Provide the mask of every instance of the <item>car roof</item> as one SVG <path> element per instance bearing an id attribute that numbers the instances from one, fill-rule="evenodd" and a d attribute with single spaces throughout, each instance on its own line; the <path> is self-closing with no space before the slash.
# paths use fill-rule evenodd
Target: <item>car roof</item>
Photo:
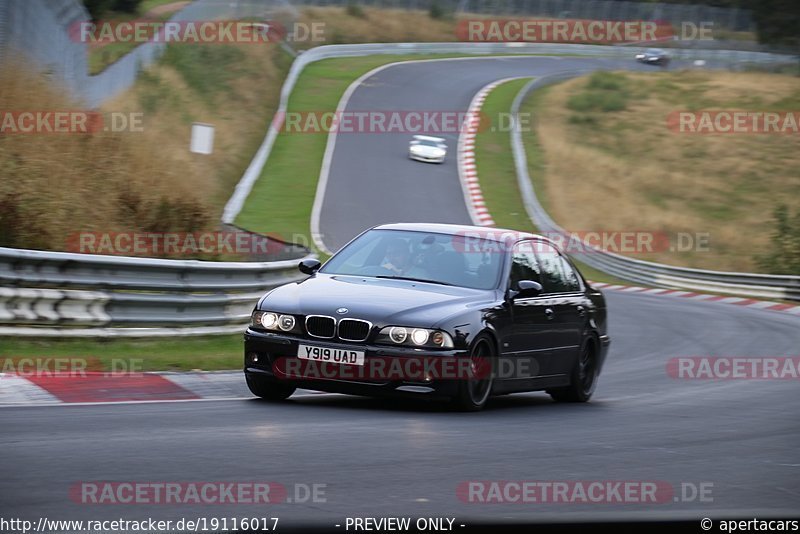
<path id="1" fill-rule="evenodd" d="M 500 228 L 480 226 L 438 223 L 392 223 L 390 224 L 384 224 L 373 227 L 372 229 L 410 231 L 438 233 L 448 235 L 475 235 L 485 239 L 497 242 L 503 242 L 508 239 L 508 236 L 513 234 L 520 239 L 529 238 L 539 238 L 554 245 L 553 241 L 544 236 L 522 231 Z"/>
<path id="2" fill-rule="evenodd" d="M 437 137 L 421 135 L 415 135 L 414 134 L 413 139 L 437 142 L 445 142 L 445 140 L 446 139 Z"/>

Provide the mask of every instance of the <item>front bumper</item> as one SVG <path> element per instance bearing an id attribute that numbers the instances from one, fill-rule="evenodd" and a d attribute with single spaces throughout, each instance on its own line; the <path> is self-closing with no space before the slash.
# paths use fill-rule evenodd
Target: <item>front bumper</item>
<path id="1" fill-rule="evenodd" d="M 444 163 L 446 156 L 436 157 L 427 157 L 420 155 L 415 154 L 410 152 L 408 157 L 413 160 L 424 162 L 433 163 Z"/>
<path id="2" fill-rule="evenodd" d="M 452 369 L 469 361 L 469 352 L 465 349 L 436 350 L 349 343 L 335 341 L 300 338 L 276 333 L 257 331 L 248 328 L 245 334 L 244 372 L 248 375 L 256 375 L 286 385 L 307 389 L 330 392 L 373 396 L 390 395 L 435 398 L 449 398 L 457 394 L 461 374 L 435 373 L 426 380 L 425 373 L 400 376 L 387 370 L 392 369 L 420 369 L 420 366 L 408 365 L 415 359 L 440 360 L 445 368 Z M 314 366 L 312 376 L 293 374 L 289 370 L 296 370 L 300 364 L 318 364 L 297 358 L 298 347 L 300 343 L 317 347 L 364 351 L 364 366 L 345 365 L 326 363 L 324 368 L 333 372 L 318 372 L 319 367 Z M 372 369 L 387 369 L 386 373 L 373 373 Z M 381 360 L 381 365 L 370 365 L 379 363 L 375 360 Z M 442 367 L 436 366 L 437 371 L 441 371 Z"/>

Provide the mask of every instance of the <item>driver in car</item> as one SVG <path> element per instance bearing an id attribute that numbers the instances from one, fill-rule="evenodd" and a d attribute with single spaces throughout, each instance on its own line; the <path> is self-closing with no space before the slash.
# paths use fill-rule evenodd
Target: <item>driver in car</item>
<path id="1" fill-rule="evenodd" d="M 402 239 L 394 239 L 388 242 L 384 260 L 380 263 L 381 267 L 397 275 L 406 275 L 408 270 L 414 266 L 411 263 L 411 254 L 408 243 Z"/>
<path id="2" fill-rule="evenodd" d="M 391 240 L 387 245 L 385 256 L 379 266 L 393 274 L 391 275 L 423 279 L 429 278 L 429 273 L 427 269 L 420 265 L 415 260 L 408 242 L 400 238 Z"/>

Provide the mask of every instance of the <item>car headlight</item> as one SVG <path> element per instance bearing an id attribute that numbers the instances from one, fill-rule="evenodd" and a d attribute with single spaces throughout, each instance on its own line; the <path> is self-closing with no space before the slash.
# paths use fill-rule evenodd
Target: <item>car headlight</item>
<path id="1" fill-rule="evenodd" d="M 453 341 L 450 335 L 443 331 L 430 329 L 399 326 L 390 326 L 384 328 L 380 331 L 376 340 L 376 343 L 417 347 L 422 348 L 453 348 Z"/>
<path id="2" fill-rule="evenodd" d="M 296 319 L 293 315 L 287 314 L 280 314 L 275 312 L 256 310 L 251 314 L 251 327 L 273 331 L 279 331 L 295 333 L 299 333 Z"/>
<path id="3" fill-rule="evenodd" d="M 389 336 L 390 340 L 397 344 L 401 344 L 405 342 L 407 338 L 407 329 L 403 327 L 393 327 L 389 329 Z"/>
<path id="4" fill-rule="evenodd" d="M 296 323 L 295 318 L 291 315 L 282 315 L 279 317 L 278 324 L 279 328 L 284 331 L 290 331 L 295 328 Z"/>
<path id="5" fill-rule="evenodd" d="M 420 346 L 425 344 L 428 340 L 430 334 L 427 330 L 423 329 L 414 329 L 411 336 L 413 344 Z"/>

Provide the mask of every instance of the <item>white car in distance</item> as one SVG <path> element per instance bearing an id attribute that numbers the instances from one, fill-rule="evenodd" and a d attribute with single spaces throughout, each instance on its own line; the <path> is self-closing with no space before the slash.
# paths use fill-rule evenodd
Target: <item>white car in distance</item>
<path id="1" fill-rule="evenodd" d="M 414 135 L 409 146 L 409 158 L 419 161 L 434 163 L 443 163 L 446 157 L 447 147 L 443 138 L 420 135 Z"/>

